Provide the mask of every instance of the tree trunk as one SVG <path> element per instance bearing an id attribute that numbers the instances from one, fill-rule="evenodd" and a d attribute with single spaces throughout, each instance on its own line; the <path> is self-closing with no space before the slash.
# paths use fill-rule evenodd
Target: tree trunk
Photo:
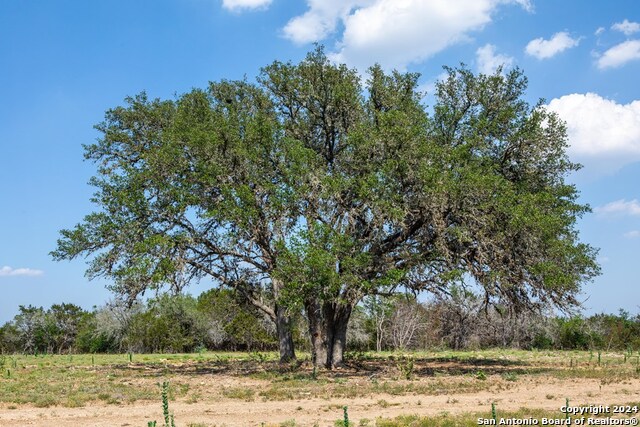
<path id="1" fill-rule="evenodd" d="M 307 312 L 309 328 L 309 333 L 311 344 L 312 360 L 313 366 L 321 366 L 326 364 L 327 358 L 326 345 L 327 341 L 323 325 L 321 308 L 317 302 L 313 301 L 307 301 L 305 304 L 305 308 Z"/>
<path id="2" fill-rule="evenodd" d="M 381 352 L 382 350 L 383 336 L 384 331 L 382 322 L 378 322 L 376 326 L 376 350 L 377 352 Z"/>
<path id="3" fill-rule="evenodd" d="M 292 333 L 292 328 L 291 319 L 280 306 L 276 305 L 275 309 L 276 315 L 276 327 L 278 336 L 278 340 L 280 356 L 280 363 L 287 363 L 296 360 L 294 344 Z"/>
<path id="4" fill-rule="evenodd" d="M 342 365 L 344 361 L 344 353 L 346 346 L 347 329 L 350 316 L 353 306 L 346 304 L 323 303 L 322 305 L 315 301 L 306 301 L 305 306 L 309 322 L 309 331 L 311 343 L 312 355 L 312 361 L 315 366 L 323 366 L 329 370 Z"/>
<path id="5" fill-rule="evenodd" d="M 342 366 L 344 362 L 344 352 L 346 348 L 348 323 L 352 309 L 352 306 L 341 305 L 335 312 L 333 324 L 333 339 L 332 358 L 331 363 L 333 367 Z"/>

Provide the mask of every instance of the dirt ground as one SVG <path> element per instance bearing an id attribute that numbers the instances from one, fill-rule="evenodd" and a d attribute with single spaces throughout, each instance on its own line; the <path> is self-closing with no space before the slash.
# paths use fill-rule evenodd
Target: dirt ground
<path id="1" fill-rule="evenodd" d="M 176 424 L 180 426 L 198 425 L 238 427 L 279 425 L 289 420 L 295 420 L 297 426 L 332 426 L 342 415 L 342 405 L 348 405 L 349 418 L 356 423 L 365 418 L 371 420 L 379 417 L 392 418 L 400 415 L 415 414 L 421 415 L 456 414 L 465 412 L 489 414 L 492 401 L 501 410 L 516 410 L 522 407 L 558 410 L 565 402 L 565 397 L 570 397 L 572 405 L 620 404 L 640 401 L 640 380 L 636 379 L 603 385 L 602 380 L 577 378 L 566 380 L 536 375 L 519 377 L 517 381 L 508 384 L 499 376 L 489 376 L 485 381 L 493 384 L 485 390 L 469 393 L 457 393 L 453 391 L 436 395 L 391 395 L 383 393 L 349 399 L 317 398 L 276 401 L 257 398 L 248 401 L 234 398 L 204 398 L 200 401 L 191 403 L 181 399 L 170 402 L 170 409 L 175 415 Z M 130 404 L 118 405 L 93 403 L 79 408 L 54 407 L 46 408 L 1 404 L 0 409 L 0 426 L 88 426 L 146 426 L 149 420 L 154 419 L 162 425 L 162 410 L 159 402 L 137 401 Z M 268 386 L 269 381 L 245 380 L 232 376 L 221 376 L 200 381 L 197 385 L 204 389 L 221 387 L 250 386 L 257 390 Z M 438 380 L 433 378 L 418 378 L 412 382 L 425 383 Z M 359 387 L 358 380 L 340 385 L 346 387 Z M 451 381 L 458 381 L 452 376 Z"/>

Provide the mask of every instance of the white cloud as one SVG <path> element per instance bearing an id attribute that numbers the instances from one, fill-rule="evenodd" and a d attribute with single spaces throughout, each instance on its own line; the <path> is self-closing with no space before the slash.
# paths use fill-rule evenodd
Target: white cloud
<path id="1" fill-rule="evenodd" d="M 43 274 L 43 271 L 34 269 L 26 268 L 19 268 L 15 269 L 8 266 L 3 266 L 5 267 L 0 268 L 0 277 L 3 276 L 39 276 Z"/>
<path id="2" fill-rule="evenodd" d="M 373 0 L 308 0 L 309 10 L 302 15 L 292 18 L 286 25 L 283 30 L 285 37 L 299 44 L 309 43 L 321 40 L 328 36 L 335 31 L 337 25 L 340 20 L 345 20 L 355 7 L 365 7 L 373 3 Z"/>
<path id="3" fill-rule="evenodd" d="M 594 35 L 598 36 L 602 34 L 603 32 L 604 34 L 605 28 L 603 27 L 599 27 L 599 29 L 598 27 L 594 33 Z"/>
<path id="4" fill-rule="evenodd" d="M 626 19 L 622 22 L 613 24 L 611 29 L 622 32 L 628 36 L 632 34 L 640 31 L 640 24 L 636 22 L 631 22 Z"/>
<path id="5" fill-rule="evenodd" d="M 638 230 L 633 230 L 624 234 L 624 237 L 631 239 L 640 238 L 640 231 Z"/>
<path id="6" fill-rule="evenodd" d="M 384 67 L 403 69 L 410 63 L 423 60 L 452 45 L 468 39 L 470 32 L 480 30 L 491 22 L 493 13 L 503 4 L 518 4 L 529 11 L 531 7 L 528 0 L 458 0 L 454 2 L 446 0 L 307 0 L 309 7 L 307 12 L 290 20 L 284 28 L 284 36 L 297 43 L 305 43 L 322 40 L 332 34 L 340 27 L 344 28 L 336 49 L 330 56 L 334 60 L 363 68 L 377 61 Z"/>
<path id="7" fill-rule="evenodd" d="M 486 45 L 476 50 L 476 54 L 478 69 L 481 73 L 488 74 L 493 74 L 500 65 L 505 69 L 512 67 L 514 61 L 512 57 L 496 53 L 495 45 L 487 44 Z"/>
<path id="8" fill-rule="evenodd" d="M 266 8 L 272 3 L 272 0 L 223 0 L 222 5 L 225 9 L 232 11 L 236 11 Z"/>
<path id="9" fill-rule="evenodd" d="M 640 40 L 628 40 L 613 47 L 604 52 L 604 53 L 598 60 L 597 64 L 600 69 L 619 67 L 631 61 L 640 59 Z"/>
<path id="10" fill-rule="evenodd" d="M 552 38 L 548 40 L 542 38 L 538 38 L 530 41 L 525 48 L 526 53 L 539 59 L 545 59 L 550 58 L 567 49 L 577 46 L 579 42 L 579 39 L 574 39 L 566 32 L 558 32 L 552 36 Z"/>
<path id="11" fill-rule="evenodd" d="M 555 112 L 566 122 L 570 146 L 568 151 L 571 158 L 593 168 L 593 172 L 612 172 L 619 169 L 625 165 L 640 161 L 640 99 L 627 104 L 619 104 L 593 93 L 585 94 L 572 94 L 554 99 L 548 104 L 548 109 Z"/>
<path id="12" fill-rule="evenodd" d="M 595 208 L 594 210 L 598 215 L 605 216 L 616 216 L 623 215 L 640 216 L 640 203 L 636 198 L 630 201 L 626 201 L 626 199 L 620 199 Z"/>

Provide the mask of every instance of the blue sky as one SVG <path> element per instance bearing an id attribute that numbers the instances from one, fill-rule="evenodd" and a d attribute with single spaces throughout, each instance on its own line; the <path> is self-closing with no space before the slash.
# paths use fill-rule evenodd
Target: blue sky
<path id="1" fill-rule="evenodd" d="M 88 309 L 111 298 L 104 281 L 86 281 L 83 260 L 55 263 L 48 254 L 55 246 L 59 229 L 72 227 L 94 208 L 89 201 L 93 191 L 87 182 L 96 169 L 83 159 L 82 144 L 92 143 L 98 135 L 92 126 L 102 120 L 106 109 L 122 104 L 125 97 L 146 90 L 151 97 L 171 98 L 194 87 L 205 87 L 209 80 L 254 78 L 260 68 L 276 60 L 300 61 L 315 42 L 323 43 L 333 59 L 363 70 L 376 61 L 387 69 L 421 72 L 421 86 L 429 92 L 445 66 L 466 63 L 475 71 L 491 72 L 499 64 L 521 67 L 529 79 L 528 100 L 533 103 L 541 98 L 568 123 L 571 158 L 586 166 L 569 179 L 580 187 L 582 201 L 595 209 L 578 223 L 582 240 L 599 248 L 603 274 L 584 288 L 585 312 L 640 311 L 639 265 L 640 243 L 640 130 L 640 4 L 635 0 L 586 2 L 575 0 L 218 0 L 148 0 L 133 1 L 28 0 L 0 2 L 0 83 L 3 90 L 0 106 L 0 323 L 15 316 L 19 304 L 48 305 L 69 301 Z M 205 285 L 194 285 L 191 293 L 199 293 Z"/>

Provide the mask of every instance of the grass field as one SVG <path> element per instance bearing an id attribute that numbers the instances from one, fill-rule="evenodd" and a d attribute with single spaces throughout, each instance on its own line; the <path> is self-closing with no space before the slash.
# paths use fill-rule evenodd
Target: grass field
<path id="1" fill-rule="evenodd" d="M 570 406 L 599 405 L 640 405 L 640 355 L 636 352 L 619 353 L 539 351 L 485 350 L 468 352 L 366 353 L 349 354 L 348 367 L 330 372 L 313 370 L 308 360 L 291 367 L 279 367 L 274 353 L 234 353 L 87 355 L 26 355 L 0 356 L 0 426 L 38 425 L 47 426 L 147 426 L 147 421 L 156 420 L 162 426 L 161 384 L 167 380 L 170 411 L 175 414 L 176 426 L 345 426 L 345 405 L 350 426 L 478 426 L 478 418 L 566 419 L 560 409 L 569 398 Z M 634 419 L 640 415 L 632 411 L 625 414 L 604 413 L 599 416 Z"/>

